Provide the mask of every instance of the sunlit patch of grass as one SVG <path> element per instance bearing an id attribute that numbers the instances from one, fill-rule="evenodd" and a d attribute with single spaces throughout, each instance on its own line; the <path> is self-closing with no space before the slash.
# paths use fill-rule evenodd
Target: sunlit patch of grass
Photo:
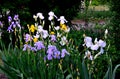
<path id="1" fill-rule="evenodd" d="M 89 9 L 96 11 L 109 11 L 109 6 L 105 5 L 99 5 L 97 6 L 89 6 Z"/>
<path id="2" fill-rule="evenodd" d="M 73 19 L 85 19 L 85 18 L 89 19 L 93 18 L 96 19 L 97 18 L 102 19 L 111 18 L 113 13 L 109 10 L 109 6 L 105 5 L 101 5 L 97 6 L 89 6 L 89 9 L 87 11 L 87 15 L 83 9 L 82 13 L 81 11 L 77 13 L 79 14 Z"/>

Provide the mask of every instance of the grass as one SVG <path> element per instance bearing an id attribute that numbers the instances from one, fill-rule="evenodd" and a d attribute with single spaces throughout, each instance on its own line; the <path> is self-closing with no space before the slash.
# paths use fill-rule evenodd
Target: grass
<path id="1" fill-rule="evenodd" d="M 112 12 L 110 11 L 108 6 L 106 5 L 101 5 L 97 6 L 89 6 L 89 8 L 87 12 L 87 17 L 86 14 L 83 10 L 83 12 L 78 12 L 77 18 L 76 16 L 74 19 L 85 19 L 86 16 L 88 19 L 97 19 L 95 18 L 99 19 L 103 19 L 110 18 L 112 16 Z"/>
<path id="2" fill-rule="evenodd" d="M 109 11 L 109 6 L 105 5 L 100 5 L 96 6 L 89 6 L 89 9 L 91 9 L 95 11 Z"/>

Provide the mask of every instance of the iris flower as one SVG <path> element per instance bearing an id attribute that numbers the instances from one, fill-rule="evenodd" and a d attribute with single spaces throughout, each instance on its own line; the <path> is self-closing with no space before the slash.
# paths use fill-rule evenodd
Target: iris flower
<path id="1" fill-rule="evenodd" d="M 33 38 L 31 38 L 33 37 L 28 34 L 26 34 L 24 39 L 25 39 L 26 44 L 27 42 L 32 41 Z"/>
<path id="2" fill-rule="evenodd" d="M 15 31 L 11 28 L 13 27 L 10 25 L 7 30 L 9 33 Z"/>
<path id="3" fill-rule="evenodd" d="M 45 48 L 45 47 L 42 41 L 37 41 L 39 42 L 35 42 L 34 46 L 35 46 L 37 50 L 40 50 Z"/>
<path id="4" fill-rule="evenodd" d="M 87 46 L 87 48 L 88 48 L 92 46 L 93 45 L 92 40 L 92 38 L 90 37 L 85 37 L 84 40 L 85 44 L 83 44 Z"/>
<path id="5" fill-rule="evenodd" d="M 26 50 L 31 48 L 31 46 L 27 44 L 25 44 L 23 50 L 23 51 L 27 51 Z"/>
<path id="6" fill-rule="evenodd" d="M 12 18 L 16 21 L 20 20 L 19 19 L 19 15 L 14 15 L 14 18 Z"/>
<path id="7" fill-rule="evenodd" d="M 51 39 L 49 39 L 53 42 L 57 41 L 56 40 L 56 36 L 54 35 L 50 35 Z"/>
<path id="8" fill-rule="evenodd" d="M 55 13 L 51 11 L 47 14 L 49 15 L 48 20 L 50 21 L 54 19 L 54 16 L 56 18 L 58 17 L 54 14 Z"/>
<path id="9" fill-rule="evenodd" d="M 56 59 L 60 59 L 60 51 L 56 50 L 53 55 L 54 58 Z"/>
<path id="10" fill-rule="evenodd" d="M 31 25 L 29 29 L 30 32 L 34 33 L 36 29 L 34 25 Z"/>
<path id="11" fill-rule="evenodd" d="M 59 16 L 61 17 L 57 20 L 60 21 L 61 24 L 63 24 L 68 22 L 65 18 L 64 16 Z"/>
<path id="12" fill-rule="evenodd" d="M 49 35 L 47 30 L 43 30 L 41 35 L 42 35 L 43 38 L 47 38 L 48 36 Z"/>
<path id="13" fill-rule="evenodd" d="M 43 20 L 44 18 L 43 14 L 41 13 L 37 13 L 37 17 L 38 17 Z"/>
<path id="14" fill-rule="evenodd" d="M 61 39 L 60 44 L 63 46 L 68 42 L 66 37 L 64 35 Z"/>
<path id="15" fill-rule="evenodd" d="M 64 59 L 65 55 L 70 55 L 67 51 L 66 49 L 62 49 L 61 56 L 62 59 L 63 57 Z"/>
<path id="16" fill-rule="evenodd" d="M 12 22 L 12 17 L 10 16 L 8 16 L 8 21 L 9 23 Z"/>
<path id="17" fill-rule="evenodd" d="M 34 37 L 33 39 L 34 43 L 38 41 L 38 38 Z"/>
<path id="18" fill-rule="evenodd" d="M 93 60 L 93 56 L 92 56 L 90 51 L 86 51 L 85 53 L 84 60 L 87 56 L 88 59 Z"/>

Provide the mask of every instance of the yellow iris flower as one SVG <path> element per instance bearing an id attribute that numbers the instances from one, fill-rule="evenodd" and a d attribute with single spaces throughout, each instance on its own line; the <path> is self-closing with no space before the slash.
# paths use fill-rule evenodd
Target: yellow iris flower
<path id="1" fill-rule="evenodd" d="M 67 28 L 66 24 L 60 24 L 61 29 L 63 30 L 67 30 Z"/>
<path id="2" fill-rule="evenodd" d="M 34 43 L 38 41 L 38 38 L 35 38 L 33 39 Z"/>
<path id="3" fill-rule="evenodd" d="M 29 31 L 33 33 L 34 33 L 36 29 L 34 25 L 33 24 L 29 27 Z"/>
<path id="4" fill-rule="evenodd" d="M 52 35 L 56 34 L 52 31 L 49 33 Z"/>

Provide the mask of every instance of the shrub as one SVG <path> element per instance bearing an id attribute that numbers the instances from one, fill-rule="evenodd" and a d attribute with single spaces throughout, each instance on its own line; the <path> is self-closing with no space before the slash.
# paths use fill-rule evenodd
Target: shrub
<path id="1" fill-rule="evenodd" d="M 120 32 L 119 29 L 120 31 L 120 20 L 119 22 L 120 18 L 120 14 L 119 16 L 120 12 L 119 10 L 120 6 L 119 0 L 113 1 L 115 0 L 111 0 L 111 11 L 115 12 L 114 13 L 113 17 L 111 21 L 113 23 L 111 23 L 113 27 L 113 33 L 115 45 L 118 51 L 119 49 L 120 51 L 120 44 L 119 46 L 120 40 L 117 39 L 120 38 L 120 34 L 119 36 Z"/>

